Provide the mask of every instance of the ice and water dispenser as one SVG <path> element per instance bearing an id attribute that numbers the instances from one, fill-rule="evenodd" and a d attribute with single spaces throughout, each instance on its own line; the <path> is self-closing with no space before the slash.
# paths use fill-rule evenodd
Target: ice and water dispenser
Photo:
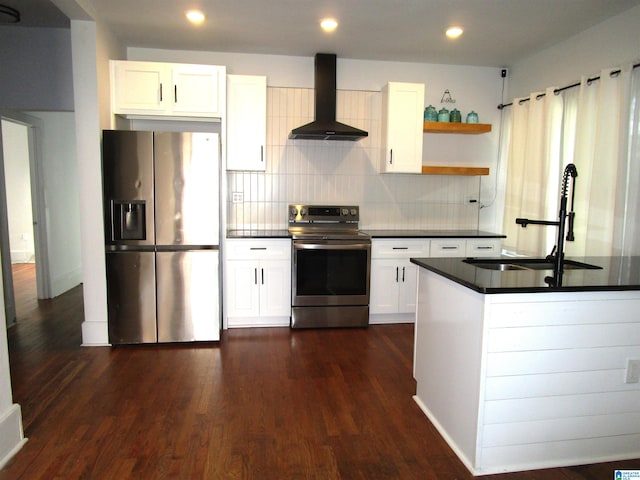
<path id="1" fill-rule="evenodd" d="M 112 201 L 112 216 L 112 226 L 111 230 L 112 236 L 112 241 L 127 240 L 146 240 L 146 202 L 143 200 L 129 200 L 127 201 Z"/>

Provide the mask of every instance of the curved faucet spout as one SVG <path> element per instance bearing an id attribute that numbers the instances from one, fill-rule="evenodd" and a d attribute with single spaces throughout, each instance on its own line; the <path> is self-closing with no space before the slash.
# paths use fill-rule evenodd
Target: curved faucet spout
<path id="1" fill-rule="evenodd" d="M 523 218 L 516 218 L 515 223 L 525 228 L 528 224 L 555 226 L 559 227 L 556 244 L 547 258 L 555 262 L 554 275 L 554 285 L 559 286 L 562 280 L 564 253 L 565 227 L 568 218 L 568 230 L 566 236 L 566 241 L 574 241 L 574 235 L 573 230 L 575 214 L 573 207 L 575 191 L 575 180 L 578 175 L 577 169 L 574 164 L 570 163 L 565 167 L 562 179 L 560 198 L 560 205 L 558 221 L 534 220 Z M 567 194 L 570 176 L 572 178 L 571 193 L 571 204 L 569 213 L 567 210 Z"/>

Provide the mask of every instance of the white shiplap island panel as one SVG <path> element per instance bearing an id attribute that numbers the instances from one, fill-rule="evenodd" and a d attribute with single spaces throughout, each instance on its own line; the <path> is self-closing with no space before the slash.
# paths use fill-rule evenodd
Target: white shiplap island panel
<path id="1" fill-rule="evenodd" d="M 627 362 L 640 356 L 640 291 L 564 292 L 483 295 L 421 267 L 416 322 L 414 374 L 417 381 L 416 401 L 470 470 L 477 475 L 635 458 L 640 458 L 640 384 L 625 382 Z"/>

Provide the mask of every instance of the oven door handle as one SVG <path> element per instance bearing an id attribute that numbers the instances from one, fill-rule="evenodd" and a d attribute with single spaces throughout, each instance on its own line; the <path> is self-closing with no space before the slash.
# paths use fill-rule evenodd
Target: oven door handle
<path id="1" fill-rule="evenodd" d="M 352 250 L 371 249 L 371 242 L 355 242 L 349 241 L 345 242 L 333 240 L 306 240 L 302 241 L 293 241 L 293 248 L 298 250 L 309 249 L 339 250 Z"/>

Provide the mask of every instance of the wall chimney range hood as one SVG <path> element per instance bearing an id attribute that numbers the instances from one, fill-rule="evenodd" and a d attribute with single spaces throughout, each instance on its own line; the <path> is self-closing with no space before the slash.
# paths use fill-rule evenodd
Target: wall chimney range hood
<path id="1" fill-rule="evenodd" d="M 315 57 L 315 120 L 292 130 L 288 139 L 325 140 L 356 141 L 368 136 L 367 132 L 336 121 L 336 55 L 318 53 Z"/>

